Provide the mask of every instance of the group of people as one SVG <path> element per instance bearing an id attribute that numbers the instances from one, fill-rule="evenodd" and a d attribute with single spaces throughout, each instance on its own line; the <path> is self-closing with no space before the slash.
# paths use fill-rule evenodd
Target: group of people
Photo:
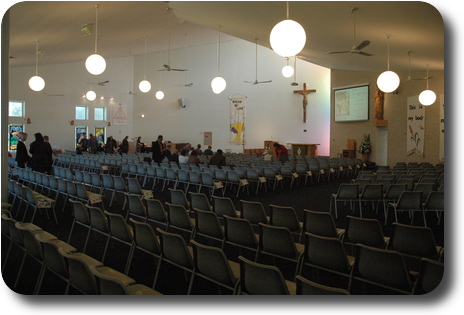
<path id="1" fill-rule="evenodd" d="M 78 154 L 82 154 L 82 152 L 89 152 L 95 154 L 100 151 L 107 153 L 113 153 L 117 152 L 121 154 L 129 152 L 129 141 L 128 143 L 129 136 L 125 136 L 120 145 L 118 146 L 116 140 L 111 136 L 107 137 L 106 145 L 102 141 L 99 145 L 97 137 L 90 133 L 88 139 L 86 133 L 83 133 L 81 137 L 78 141 L 76 152 Z"/>
<path id="2" fill-rule="evenodd" d="M 19 137 L 19 140 L 17 146 L 16 160 L 18 167 L 23 168 L 27 166 L 31 167 L 33 171 L 36 171 L 49 174 L 52 174 L 53 156 L 53 151 L 51 146 L 49 142 L 49 136 L 44 136 L 40 133 L 35 133 L 35 140 L 31 143 L 28 152 L 25 142 L 28 137 L 27 133 L 22 132 Z M 31 155 L 30 157 L 29 152 Z"/>
<path id="3" fill-rule="evenodd" d="M 212 146 L 208 146 L 208 148 L 203 152 L 199 143 L 195 149 L 188 143 L 179 153 L 177 149 L 173 149 L 170 144 L 167 144 L 163 142 L 164 139 L 162 135 L 159 135 L 156 141 L 152 141 L 152 159 L 154 162 L 161 163 L 165 158 L 170 161 L 173 161 L 179 164 L 189 163 L 196 164 L 200 164 L 201 162 L 199 156 L 203 154 L 203 155 L 212 156 L 209 161 L 209 165 L 217 165 L 220 167 L 226 165 L 226 158 L 223 154 L 223 151 L 219 149 L 213 156 Z"/>

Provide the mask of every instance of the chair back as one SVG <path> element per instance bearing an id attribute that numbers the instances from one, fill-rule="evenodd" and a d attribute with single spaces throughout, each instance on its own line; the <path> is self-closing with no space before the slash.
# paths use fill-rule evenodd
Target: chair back
<path id="1" fill-rule="evenodd" d="M 422 191 L 403 191 L 399 198 L 397 206 L 397 210 L 398 210 L 421 209 L 422 205 Z"/>
<path id="2" fill-rule="evenodd" d="M 217 215 L 217 216 L 221 218 L 225 215 L 232 217 L 238 217 L 235 207 L 231 199 L 226 197 L 224 197 L 212 196 L 213 200 L 213 210 Z"/>
<path id="3" fill-rule="evenodd" d="M 346 227 L 345 231 L 344 240 L 347 243 L 354 244 L 358 243 L 373 247 L 381 248 L 385 248 L 386 241 L 384 237 L 382 229 L 378 220 L 374 219 L 353 217 L 354 216 L 347 216 Z"/>
<path id="4" fill-rule="evenodd" d="M 442 191 L 432 191 L 428 196 L 425 203 L 424 204 L 424 209 L 431 210 L 444 210 L 444 192 Z"/>
<path id="5" fill-rule="evenodd" d="M 260 252 L 264 252 L 293 259 L 297 259 L 299 254 L 296 247 L 295 242 L 288 228 L 279 226 L 275 226 L 259 223 L 259 246 Z"/>
<path id="6" fill-rule="evenodd" d="M 349 291 L 344 289 L 326 286 L 309 280 L 299 275 L 297 275 L 295 279 L 296 285 L 296 294 L 299 295 L 350 295 Z"/>
<path id="7" fill-rule="evenodd" d="M 87 205 L 85 205 L 89 212 L 91 225 L 93 229 L 97 230 L 106 234 L 108 234 L 110 230 L 109 229 L 108 220 L 104 213 L 100 208 Z"/>
<path id="8" fill-rule="evenodd" d="M 209 211 L 205 211 L 197 209 L 194 209 L 195 223 L 196 233 L 215 238 L 219 239 L 222 241 L 224 237 L 224 231 L 223 229 L 215 212 Z"/>
<path id="9" fill-rule="evenodd" d="M 192 209 L 197 209 L 207 211 L 212 211 L 212 207 L 206 195 L 202 193 L 189 192 L 190 198 L 190 202 Z"/>
<path id="10" fill-rule="evenodd" d="M 167 259 L 173 263 L 186 268 L 193 269 L 194 267 L 193 255 L 188 248 L 186 243 L 183 237 L 178 234 L 167 232 L 157 228 L 160 239 L 161 248 L 163 256 L 163 259 Z"/>
<path id="11" fill-rule="evenodd" d="M 146 208 L 141 199 L 140 195 L 133 194 L 129 193 L 125 193 L 126 197 L 128 201 L 129 209 L 129 213 L 141 218 L 145 219 L 147 216 L 147 212 Z"/>
<path id="12" fill-rule="evenodd" d="M 167 223 L 167 214 L 161 201 L 157 199 L 152 199 L 144 198 L 145 201 L 147 205 L 146 210 L 147 208 L 147 215 L 148 219 L 150 219 L 163 223 Z"/>
<path id="13" fill-rule="evenodd" d="M 338 237 L 338 233 L 336 227 L 335 222 L 332 216 L 329 212 L 320 212 L 308 210 L 303 211 L 304 216 L 303 227 L 303 231 L 313 234 L 321 236 L 332 237 Z"/>
<path id="14" fill-rule="evenodd" d="M 82 202 L 73 200 L 70 200 L 73 206 L 73 210 L 74 218 L 77 222 L 83 223 L 82 224 L 90 226 L 90 217 L 88 209 L 85 206 Z"/>
<path id="15" fill-rule="evenodd" d="M 240 269 L 240 292 L 252 295 L 288 295 L 290 294 L 284 278 L 281 272 L 277 267 L 268 265 L 260 264 L 249 260 L 239 255 Z"/>
<path id="16" fill-rule="evenodd" d="M 240 200 L 242 208 L 241 217 L 247 219 L 251 224 L 255 224 L 256 225 L 260 223 L 264 223 L 268 225 L 269 221 L 265 211 L 264 206 L 260 202 Z"/>
<path id="17" fill-rule="evenodd" d="M 186 210 L 189 210 L 190 208 L 190 204 L 183 190 L 179 190 L 170 188 L 167 189 L 170 191 L 170 202 L 171 204 L 183 206 Z"/>
<path id="18" fill-rule="evenodd" d="M 414 286 L 414 294 L 426 294 L 432 291 L 438 287 L 441 282 L 443 278 L 444 270 L 444 264 L 440 262 L 426 258 L 422 258 L 420 265 L 419 275 Z"/>
<path id="19" fill-rule="evenodd" d="M 143 193 L 139 182 L 137 178 L 129 178 L 131 177 L 127 178 L 127 184 L 128 192 L 132 194 L 143 195 Z"/>
<path id="20" fill-rule="evenodd" d="M 405 225 L 393 222 L 392 227 L 392 233 L 388 248 L 399 252 L 403 254 L 424 258 L 438 260 L 439 255 L 433 233 L 431 229 L 427 227 Z"/>
<path id="21" fill-rule="evenodd" d="M 147 223 L 134 220 L 131 217 L 130 220 L 134 227 L 134 237 L 136 245 L 141 248 L 148 252 L 152 253 L 156 255 L 160 255 L 161 253 L 160 242 L 153 229 L 152 226 Z"/>
<path id="22" fill-rule="evenodd" d="M 350 286 L 351 288 L 353 278 L 370 281 L 381 287 L 403 293 L 404 294 L 410 294 L 412 291 L 412 284 L 410 276 L 402 256 L 399 252 L 375 248 L 367 246 L 361 244 L 357 244 L 355 262 L 350 280 Z"/>
<path id="23" fill-rule="evenodd" d="M 359 191 L 360 187 L 359 184 L 354 184 L 342 183 L 339 187 L 337 194 L 337 198 L 340 199 L 357 199 L 359 195 Z"/>
<path id="24" fill-rule="evenodd" d="M 272 205 L 271 203 L 270 208 L 270 225 L 284 227 L 288 228 L 291 232 L 300 231 L 302 227 L 299 221 L 295 209 L 292 207 Z"/>
<path id="25" fill-rule="evenodd" d="M 234 287 L 238 280 L 232 271 L 231 267 L 227 258 L 223 251 L 220 248 L 203 245 L 193 240 L 191 241 L 194 255 L 195 270 L 201 274 L 227 286 L 234 288 Z"/>
<path id="26" fill-rule="evenodd" d="M 126 222 L 124 217 L 119 214 L 112 213 L 105 211 L 104 212 L 108 219 L 111 235 L 111 236 L 116 238 L 122 241 L 127 243 L 131 243 L 134 241 L 132 229 L 130 227 Z"/>
<path id="27" fill-rule="evenodd" d="M 359 198 L 371 200 L 371 199 L 376 200 L 384 199 L 383 198 L 383 184 L 376 184 L 370 183 L 372 184 L 366 184 L 363 189 Z"/>
<path id="28" fill-rule="evenodd" d="M 168 206 L 167 211 L 169 225 L 175 227 L 190 231 L 192 231 L 193 227 L 192 222 L 185 207 L 181 205 L 176 205 L 168 203 L 165 204 Z"/>
<path id="29" fill-rule="evenodd" d="M 113 189 L 115 188 L 114 185 L 113 177 L 111 175 L 107 174 L 102 174 L 102 184 L 104 188 L 109 189 Z"/>
<path id="30" fill-rule="evenodd" d="M 321 236 L 309 233 L 305 233 L 305 249 L 303 259 L 303 261 L 317 266 L 323 268 L 339 272 L 346 275 L 349 275 L 351 270 L 351 265 L 342 242 L 338 237 L 329 237 Z"/>
<path id="31" fill-rule="evenodd" d="M 224 226 L 225 240 L 241 246 L 250 248 L 256 250 L 258 246 L 258 241 L 256 236 L 250 223 L 247 219 L 240 218 L 227 216 L 225 214 L 224 219 Z"/>

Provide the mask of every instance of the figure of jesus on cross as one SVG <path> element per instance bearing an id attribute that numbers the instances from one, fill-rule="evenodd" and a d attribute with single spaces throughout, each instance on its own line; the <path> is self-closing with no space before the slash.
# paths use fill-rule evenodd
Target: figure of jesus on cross
<path id="1" fill-rule="evenodd" d="M 307 90 L 306 87 L 306 83 L 304 83 L 303 86 L 303 90 L 295 90 L 294 93 L 297 93 L 303 95 L 303 122 L 306 122 L 306 108 L 308 103 L 307 98 L 307 94 L 314 92 L 316 92 L 316 90 L 315 89 L 311 90 Z"/>

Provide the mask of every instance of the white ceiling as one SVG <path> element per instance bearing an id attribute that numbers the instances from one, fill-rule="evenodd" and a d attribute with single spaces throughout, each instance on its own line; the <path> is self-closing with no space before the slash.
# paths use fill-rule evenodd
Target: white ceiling
<path id="1" fill-rule="evenodd" d="M 110 2 L 64 1 L 43 2 L 37 1 L 15 3 L 10 9 L 10 66 L 35 65 L 35 40 L 39 39 L 39 47 L 44 53 L 38 64 L 84 61 L 95 49 L 95 34 L 87 36 L 80 31 L 88 23 L 95 23 L 95 5 L 99 3 L 98 14 L 98 53 L 107 58 L 144 54 L 146 36 L 148 53 L 167 50 L 169 32 L 171 37 L 171 49 L 217 42 L 218 29 L 222 32 L 221 41 L 231 40 L 235 37 L 252 42 L 257 38 L 260 45 L 270 48 L 269 34 L 275 24 L 286 18 L 286 1 L 140 1 L 114 1 Z M 387 69 L 387 34 L 390 34 L 390 69 L 400 71 L 408 70 L 408 51 L 411 51 L 411 70 L 425 70 L 428 63 L 431 70 L 444 70 L 444 24 L 440 13 L 432 6 L 424 2 L 414 1 L 290 1 L 289 17 L 303 25 L 307 35 L 306 46 L 300 54 L 300 58 L 328 68 L 361 71 L 382 71 Z M 372 42 L 363 50 L 375 55 L 370 57 L 354 54 L 326 54 L 327 51 L 348 50 L 353 46 L 353 21 L 351 13 L 352 7 L 357 7 L 356 20 L 357 45 L 364 40 Z M 170 19 L 167 8 L 171 8 L 173 15 Z"/>

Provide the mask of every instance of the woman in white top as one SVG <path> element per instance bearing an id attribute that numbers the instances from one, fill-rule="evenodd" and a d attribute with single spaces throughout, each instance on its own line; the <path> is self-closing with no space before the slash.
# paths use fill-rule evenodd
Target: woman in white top
<path id="1" fill-rule="evenodd" d="M 188 157 L 188 152 L 185 148 L 181 150 L 179 157 L 179 164 L 183 164 L 184 162 L 184 164 L 188 163 L 189 155 Z"/>

